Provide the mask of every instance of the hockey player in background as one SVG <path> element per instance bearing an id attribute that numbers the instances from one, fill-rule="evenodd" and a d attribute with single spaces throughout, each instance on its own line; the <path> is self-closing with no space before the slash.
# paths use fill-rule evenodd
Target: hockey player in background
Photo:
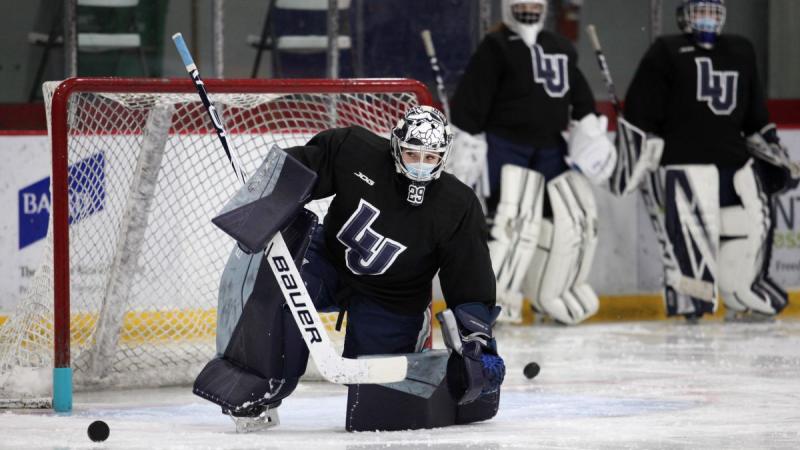
<path id="1" fill-rule="evenodd" d="M 663 138 L 665 144 L 660 169 L 651 179 L 658 209 L 663 209 L 663 216 L 657 218 L 664 226 L 666 236 L 659 236 L 663 249 L 665 272 L 665 299 L 668 315 L 683 315 L 692 321 L 716 310 L 718 290 L 729 311 L 750 316 L 775 316 L 787 305 L 787 295 L 768 275 L 774 226 L 774 196 L 797 184 L 786 149 L 781 146 L 774 124 L 770 123 L 752 44 L 743 37 L 720 34 L 726 19 L 726 8 L 723 0 L 683 0 L 678 8 L 676 17 L 681 34 L 659 37 L 651 46 L 641 61 L 626 96 L 625 115 L 628 122 L 651 137 Z"/>
<path id="2" fill-rule="evenodd" d="M 616 161 L 616 152 L 606 135 L 606 118 L 596 113 L 593 95 L 587 82 L 577 66 L 577 51 L 567 39 L 542 29 L 547 11 L 547 1 L 502 0 L 502 23 L 485 37 L 471 58 L 451 101 L 452 121 L 456 129 L 454 152 L 448 170 L 487 197 L 488 214 L 492 220 L 490 250 L 497 281 L 497 300 L 503 306 L 502 321 L 520 322 L 523 295 L 531 300 L 534 310 L 564 324 L 576 324 L 593 315 L 599 309 L 597 296 L 587 282 L 597 239 L 597 212 L 589 181 L 599 184 L 608 179 Z M 561 132 L 569 127 L 569 141 L 565 142 Z"/>
<path id="3" fill-rule="evenodd" d="M 302 164 L 318 176 L 308 201 L 334 195 L 323 224 L 310 232 L 311 240 L 308 251 L 296 258 L 302 265 L 300 271 L 316 308 L 321 311 L 347 311 L 347 321 L 343 356 L 349 358 L 382 354 L 407 354 L 420 351 L 430 331 L 429 309 L 434 275 L 438 273 L 452 323 L 446 324 L 455 332 L 445 340 L 455 348 L 447 372 L 448 384 L 458 405 L 473 405 L 470 414 L 458 413 L 459 423 L 490 418 L 496 413 L 504 370 L 491 330 L 500 309 L 495 306 L 495 284 L 489 256 L 486 225 L 480 203 L 472 191 L 443 169 L 452 147 L 452 133 L 444 115 L 434 108 L 422 106 L 410 108 L 392 131 L 388 140 L 360 127 L 332 129 L 315 135 L 306 145 L 287 149 L 276 169 L 293 162 Z M 264 346 L 249 343 L 231 351 L 232 342 L 219 360 L 234 359 L 229 363 L 209 364 L 195 385 L 195 393 L 219 404 L 237 420 L 265 420 L 292 391 L 305 370 L 308 352 L 288 311 L 265 320 L 255 318 L 259 336 L 266 327 L 270 337 Z M 258 385 L 269 385 L 267 392 L 245 392 L 244 398 L 261 399 L 237 406 L 222 398 L 243 397 L 236 390 L 244 388 L 233 381 L 246 378 L 238 375 L 249 359 L 271 362 L 257 372 Z M 283 300 L 269 272 L 256 286 L 248 304 L 256 298 L 269 298 L 270 308 L 280 311 Z M 408 426 L 440 426 L 420 419 Z M 386 421 L 403 410 L 386 408 Z M 295 186 L 290 191 L 302 191 L 312 187 Z M 240 321 L 251 320 L 246 309 Z M 435 410 L 438 406 L 425 406 L 425 410 Z"/>

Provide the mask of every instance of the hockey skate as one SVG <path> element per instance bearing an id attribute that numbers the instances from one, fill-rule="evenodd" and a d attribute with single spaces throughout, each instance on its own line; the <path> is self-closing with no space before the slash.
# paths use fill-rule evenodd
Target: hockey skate
<path id="1" fill-rule="evenodd" d="M 250 412 L 246 415 L 239 415 L 228 410 L 224 410 L 223 413 L 230 416 L 235 424 L 237 433 L 250 433 L 263 431 L 276 426 L 280 423 L 276 404 L 272 408 L 264 407 L 256 411 Z"/>

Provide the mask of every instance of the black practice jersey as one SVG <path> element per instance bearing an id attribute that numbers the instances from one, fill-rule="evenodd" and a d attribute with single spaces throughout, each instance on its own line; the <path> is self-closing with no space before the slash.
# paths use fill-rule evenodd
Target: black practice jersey
<path id="1" fill-rule="evenodd" d="M 313 194 L 313 200 L 335 195 L 324 220 L 324 233 L 328 256 L 336 268 L 342 281 L 355 291 L 373 298 L 389 309 L 402 314 L 415 314 L 424 311 L 430 300 L 433 277 L 438 272 L 445 300 L 450 307 L 463 303 L 478 302 L 493 306 L 495 301 L 495 281 L 488 250 L 485 218 L 474 192 L 447 172 L 427 185 L 423 203 L 413 207 L 407 200 L 409 181 L 397 173 L 388 140 L 360 127 L 350 127 L 325 131 L 318 134 L 304 146 L 287 149 L 288 153 L 319 174 Z"/>
<path id="2" fill-rule="evenodd" d="M 739 36 L 721 35 L 711 51 L 695 46 L 690 35 L 673 35 L 658 38 L 651 46 L 642 60 L 626 95 L 625 116 L 633 124 L 665 139 L 665 147 L 661 164 L 698 164 L 741 165 L 748 159 L 743 134 L 748 135 L 760 130 L 769 122 L 763 90 L 758 77 L 754 50 L 750 42 Z"/>
<path id="3" fill-rule="evenodd" d="M 567 127 L 570 117 L 578 120 L 595 111 L 594 97 L 586 80 L 577 66 L 577 54 L 574 47 L 567 39 L 547 31 L 539 32 L 535 46 L 530 49 L 518 35 L 505 27 L 498 31 L 487 34 L 471 58 L 450 103 L 452 123 L 461 129 L 473 134 L 487 132 L 523 145 L 544 146 L 554 145 L 560 141 L 560 133 Z"/>

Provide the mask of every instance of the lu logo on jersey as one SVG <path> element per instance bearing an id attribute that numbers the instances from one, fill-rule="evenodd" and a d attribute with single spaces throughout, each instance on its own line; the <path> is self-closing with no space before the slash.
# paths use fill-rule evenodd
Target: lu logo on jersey
<path id="1" fill-rule="evenodd" d="M 537 44 L 531 47 L 533 66 L 534 81 L 542 85 L 549 96 L 556 98 L 564 97 L 569 89 L 568 64 L 567 54 L 545 54 L 541 47 Z"/>
<path id="2" fill-rule="evenodd" d="M 386 272 L 396 259 L 407 247 L 398 242 L 383 236 L 371 228 L 372 223 L 379 217 L 381 211 L 361 198 L 358 208 L 350 217 L 337 234 L 337 239 L 348 248 L 345 253 L 346 265 L 351 272 L 358 275 L 379 275 Z"/>
<path id="3" fill-rule="evenodd" d="M 696 57 L 695 61 L 697 69 L 697 100 L 701 102 L 706 102 L 713 113 L 717 115 L 730 115 L 737 106 L 737 97 L 738 72 L 734 71 L 720 71 L 714 70 L 710 58 L 706 57 Z"/>

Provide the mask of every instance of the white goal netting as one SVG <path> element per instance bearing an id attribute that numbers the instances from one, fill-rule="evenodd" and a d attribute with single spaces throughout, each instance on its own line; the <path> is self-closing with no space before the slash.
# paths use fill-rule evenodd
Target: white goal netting
<path id="1" fill-rule="evenodd" d="M 68 251 L 62 253 L 53 237 L 52 213 L 44 258 L 29 288 L 30 293 L 0 330 L 0 403 L 15 404 L 49 397 L 54 354 L 54 296 L 67 290 L 69 301 L 69 359 L 76 389 L 112 386 L 156 386 L 191 382 L 205 363 L 214 355 L 217 294 L 220 275 L 234 243 L 210 221 L 240 186 L 224 154 L 206 112 L 190 84 L 177 81 L 156 81 L 151 93 L 141 80 L 131 92 L 125 92 L 124 80 L 117 80 L 112 92 L 92 91 L 73 81 L 65 110 L 51 110 L 51 99 L 58 83 L 45 84 L 49 124 L 65 123 L 67 128 L 49 125 L 51 134 L 66 133 L 67 192 L 51 192 L 54 207 L 61 199 L 69 206 Z M 251 82 L 238 93 L 235 82 L 206 83 L 246 171 L 252 174 L 272 144 L 284 147 L 303 144 L 316 132 L 333 127 L 360 125 L 385 136 L 407 107 L 429 100 L 419 98 L 419 84 L 414 82 L 389 88 L 381 79 L 362 83 L 355 93 L 352 81 L 302 81 L 303 92 L 281 93 L 287 85 Z M 69 285 L 59 286 L 53 276 L 68 267 Z M 322 217 L 326 204 L 309 205 Z"/>

